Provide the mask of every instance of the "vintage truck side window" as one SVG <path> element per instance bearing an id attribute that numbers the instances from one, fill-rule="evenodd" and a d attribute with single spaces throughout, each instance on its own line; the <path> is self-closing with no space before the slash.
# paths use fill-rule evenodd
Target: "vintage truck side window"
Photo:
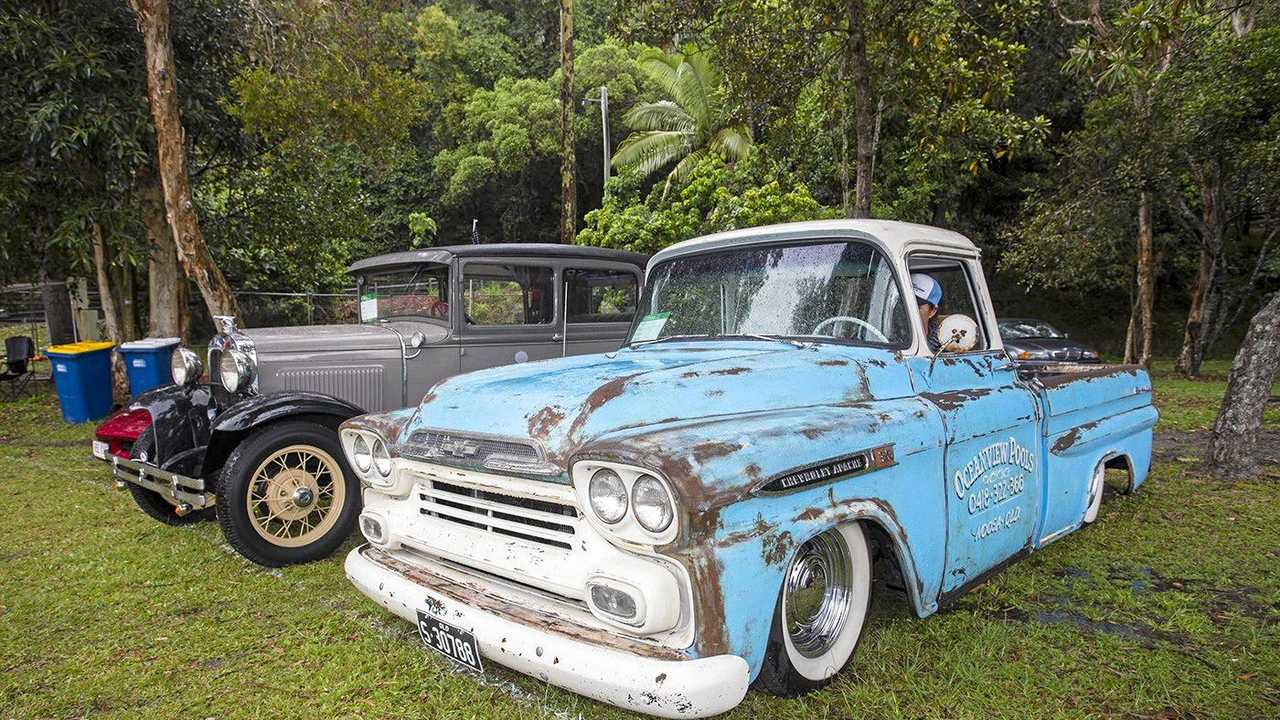
<path id="1" fill-rule="evenodd" d="M 566 305 L 568 322 L 575 323 L 615 322 L 630 322 L 634 315 L 638 298 L 636 274 L 632 272 L 602 269 L 583 269 L 571 268 L 564 271 L 567 293 Z"/>
<path id="2" fill-rule="evenodd" d="M 359 311 L 360 321 L 365 323 L 376 322 L 380 320 L 411 317 L 448 320 L 448 266 L 436 264 L 428 264 L 411 268 L 368 274 L 359 279 L 360 300 Z"/>
<path id="3" fill-rule="evenodd" d="M 920 272 L 931 276 L 939 283 L 943 292 L 943 297 L 938 309 L 938 322 L 951 314 L 961 314 L 974 319 L 978 326 L 979 334 L 975 350 L 983 350 L 989 347 L 981 320 L 982 316 L 975 301 L 976 293 L 964 264 L 954 259 L 913 255 L 908 262 L 911 273 Z"/>
<path id="4" fill-rule="evenodd" d="M 673 259 L 653 269 L 628 342 L 646 342 L 671 337 L 771 336 L 800 339 L 816 339 L 903 348 L 911 343 L 912 331 L 892 264 L 876 249 L 865 243 L 836 240 L 817 240 L 787 245 L 749 246 Z"/>
<path id="5" fill-rule="evenodd" d="M 472 264 L 465 265 L 463 276 L 463 290 L 467 324 L 477 326 L 526 325 L 547 324 L 553 321 L 555 298 L 552 268 L 526 265 Z"/>

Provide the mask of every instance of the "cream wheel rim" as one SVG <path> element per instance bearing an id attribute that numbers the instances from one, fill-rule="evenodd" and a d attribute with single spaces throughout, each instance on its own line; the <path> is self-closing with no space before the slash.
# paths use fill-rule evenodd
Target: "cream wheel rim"
<path id="1" fill-rule="evenodd" d="M 302 547 L 319 540 L 336 524 L 345 502 L 345 480 L 341 468 L 331 455 L 314 446 L 299 444 L 285 447 L 273 452 L 257 467 L 251 479 L 246 497 L 246 507 L 250 521 L 257 533 L 271 544 L 282 547 Z"/>

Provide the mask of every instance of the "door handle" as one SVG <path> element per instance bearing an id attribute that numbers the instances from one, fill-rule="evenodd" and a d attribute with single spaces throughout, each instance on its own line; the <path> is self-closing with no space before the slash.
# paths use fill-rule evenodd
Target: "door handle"
<path id="1" fill-rule="evenodd" d="M 552 334 L 552 340 L 558 342 L 564 340 L 564 335 L 560 333 Z"/>

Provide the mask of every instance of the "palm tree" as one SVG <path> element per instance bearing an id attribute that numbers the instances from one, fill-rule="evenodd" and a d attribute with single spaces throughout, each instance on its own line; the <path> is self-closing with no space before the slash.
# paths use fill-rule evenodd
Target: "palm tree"
<path id="1" fill-rule="evenodd" d="M 622 142 L 610 161 L 614 168 L 635 170 L 646 177 L 675 162 L 667 177 L 664 192 L 683 179 L 694 166 L 709 154 L 715 154 L 730 162 L 740 160 L 748 154 L 752 144 L 750 132 L 744 125 L 731 122 L 720 91 L 721 75 L 710 63 L 705 53 L 691 46 L 683 53 L 669 54 L 654 50 L 642 55 L 638 62 L 641 69 L 673 99 L 635 105 L 622 119 L 633 132 Z"/>

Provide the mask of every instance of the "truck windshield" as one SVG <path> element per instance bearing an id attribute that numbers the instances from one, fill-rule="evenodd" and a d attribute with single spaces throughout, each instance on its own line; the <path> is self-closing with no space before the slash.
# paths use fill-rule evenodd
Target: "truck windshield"
<path id="1" fill-rule="evenodd" d="M 447 322 L 449 317 L 448 288 L 449 271 L 447 266 L 433 263 L 412 267 L 364 274 L 359 281 L 359 315 L 361 323 L 373 323 L 385 319 L 408 318 L 422 318 Z"/>
<path id="2" fill-rule="evenodd" d="M 873 246 L 856 242 L 822 240 L 799 244 L 750 246 L 675 258 L 653 269 L 627 343 L 656 342 L 668 338 L 761 337 L 905 347 L 910 343 L 911 329 L 892 265 Z"/>

